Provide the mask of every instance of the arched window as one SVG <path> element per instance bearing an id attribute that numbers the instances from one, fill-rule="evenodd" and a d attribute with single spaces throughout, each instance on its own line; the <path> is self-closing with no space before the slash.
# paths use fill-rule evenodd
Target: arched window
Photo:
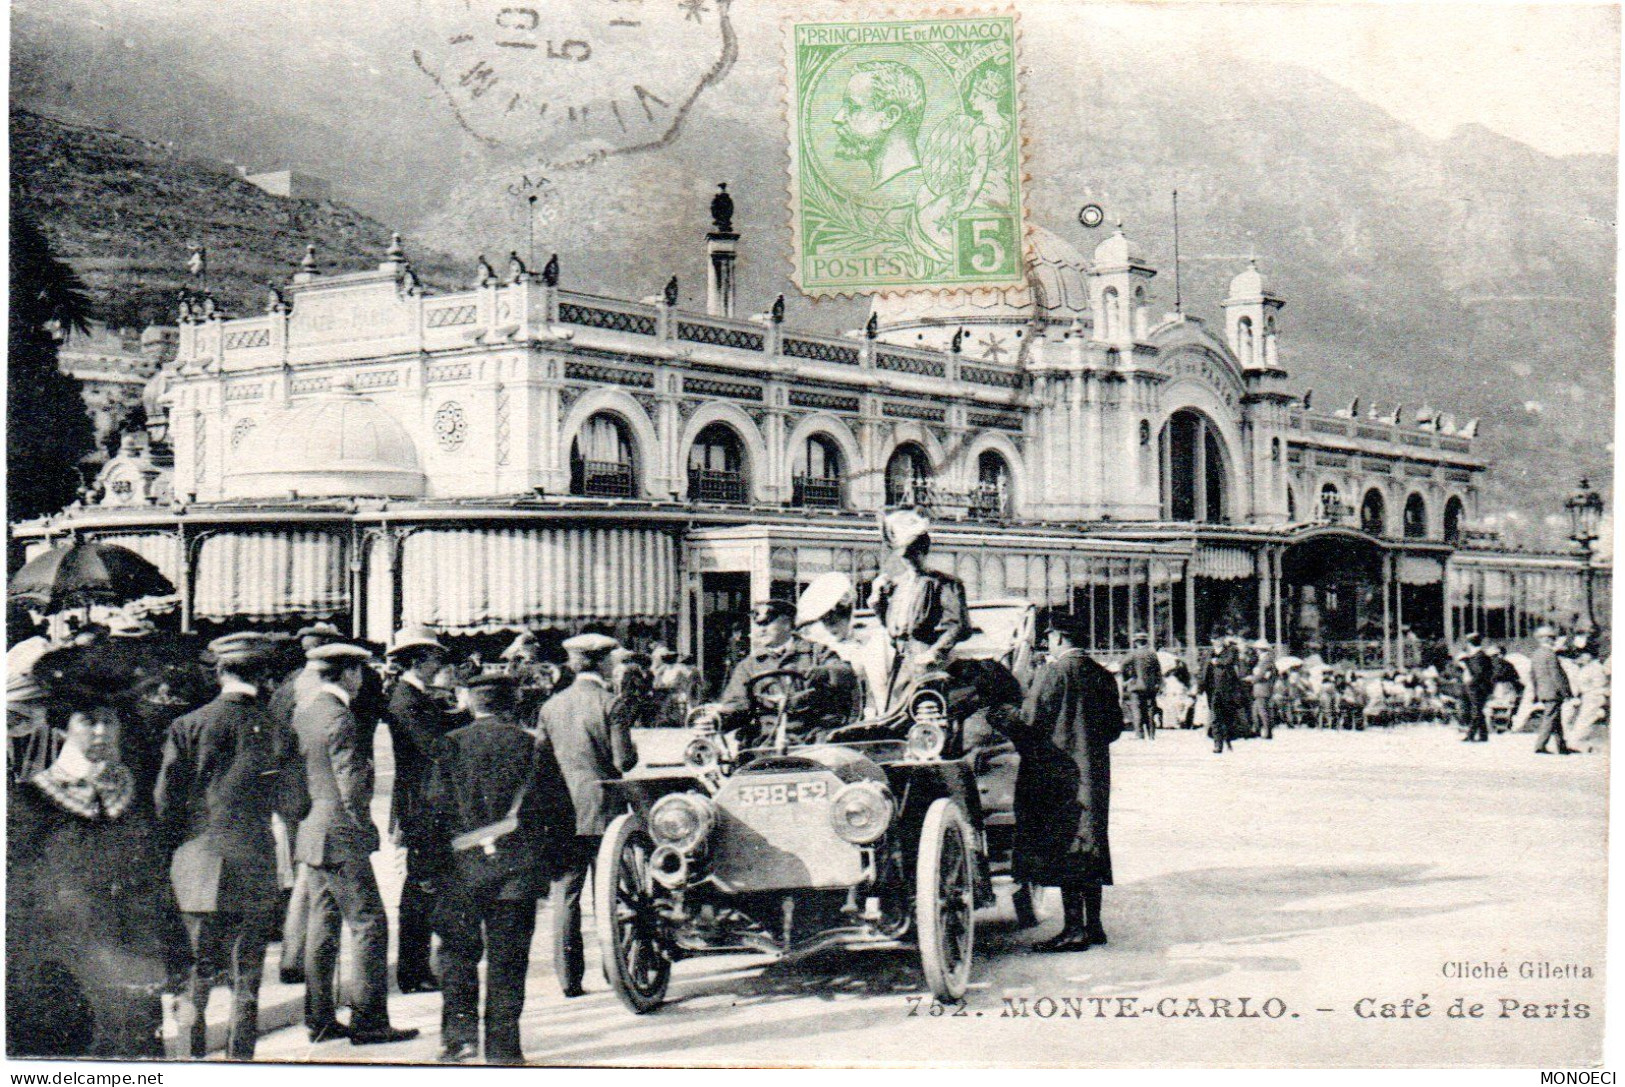
<path id="1" fill-rule="evenodd" d="M 1266 316 L 1264 331 L 1264 363 L 1271 368 L 1279 368 L 1279 361 L 1277 341 L 1277 324 L 1274 315 Z"/>
<path id="2" fill-rule="evenodd" d="M 749 501 L 743 444 L 734 428 L 722 423 L 713 423 L 700 430 L 689 452 L 689 498 L 693 500 L 741 504 Z"/>
<path id="3" fill-rule="evenodd" d="M 1119 336 L 1120 322 L 1119 308 L 1120 300 L 1119 293 L 1115 287 L 1106 287 L 1102 293 L 1101 338 L 1105 340 L 1114 340 Z"/>
<path id="4" fill-rule="evenodd" d="M 1160 447 L 1163 517 L 1168 520 L 1220 523 L 1226 521 L 1227 489 L 1222 448 L 1215 428 L 1202 413 L 1186 409 L 1174 413 L 1162 430 Z"/>
<path id="5" fill-rule="evenodd" d="M 1287 512 L 1289 522 L 1296 522 L 1298 505 L 1294 488 L 1289 486 L 1287 489 Z"/>
<path id="6" fill-rule="evenodd" d="M 606 413 L 591 415 L 572 442 L 570 453 L 570 491 L 572 495 L 598 497 L 633 497 L 637 492 L 636 466 L 629 429 L 619 417 Z"/>
<path id="7" fill-rule="evenodd" d="M 1134 293 L 1134 330 L 1137 341 L 1147 339 L 1149 327 L 1149 315 L 1146 292 L 1143 286 L 1136 286 Z"/>
<path id="8" fill-rule="evenodd" d="M 1239 360 L 1243 365 L 1252 365 L 1255 360 L 1254 349 L 1255 332 L 1253 323 L 1250 317 L 1243 316 L 1237 320 L 1236 349 Z"/>
<path id="9" fill-rule="evenodd" d="M 1386 534 L 1386 523 L 1385 502 L 1380 490 L 1373 488 L 1366 493 L 1361 505 L 1361 530 L 1370 535 L 1380 537 Z"/>
<path id="10" fill-rule="evenodd" d="M 1013 497 L 1009 464 L 1002 455 L 989 449 L 980 454 L 977 465 L 978 479 L 970 504 L 972 516 L 1002 518 L 1009 514 Z"/>
<path id="11" fill-rule="evenodd" d="M 1465 507 L 1460 497 L 1452 496 L 1447 502 L 1444 513 L 1444 540 L 1453 545 L 1461 543 L 1465 525 Z"/>
<path id="12" fill-rule="evenodd" d="M 793 480 L 794 505 L 808 507 L 839 508 L 843 503 L 843 473 L 840 451 L 834 440 L 826 435 L 814 434 L 806 439 L 800 470 Z"/>
<path id="13" fill-rule="evenodd" d="M 929 490 L 931 479 L 931 471 L 929 459 L 924 449 L 916 443 L 907 442 L 898 446 L 889 459 L 886 468 L 886 504 L 890 506 L 929 505 Z"/>
<path id="14" fill-rule="evenodd" d="M 1333 483 L 1328 482 L 1323 485 L 1320 492 L 1320 508 L 1321 520 L 1336 523 L 1342 519 L 1344 508 L 1341 493 L 1338 487 Z"/>
<path id="15" fill-rule="evenodd" d="M 1405 538 L 1426 538 L 1428 529 L 1426 506 L 1424 499 L 1419 493 L 1413 493 L 1408 497 L 1404 508 L 1403 521 L 1403 533 Z"/>

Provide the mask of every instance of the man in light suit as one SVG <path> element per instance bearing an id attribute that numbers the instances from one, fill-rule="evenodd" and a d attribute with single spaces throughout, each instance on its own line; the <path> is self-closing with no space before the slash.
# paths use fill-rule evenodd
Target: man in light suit
<path id="1" fill-rule="evenodd" d="M 297 832 L 295 856 L 306 867 L 310 899 L 309 929 L 305 946 L 306 1022 L 313 1043 L 348 1036 L 355 1046 L 400 1041 L 415 1037 L 418 1031 L 390 1026 L 386 1002 L 388 932 L 387 919 L 370 858 L 381 842 L 370 812 L 374 781 L 373 766 L 350 705 L 360 688 L 370 652 L 356 644 L 328 643 L 307 652 L 321 685 L 293 711 L 293 725 L 304 760 L 311 805 Z M 356 960 L 356 994 L 350 1023 L 342 1026 L 336 1018 L 335 981 L 341 919 L 353 934 Z"/>
<path id="2" fill-rule="evenodd" d="M 1558 754 L 1571 754 L 1575 751 L 1566 744 L 1561 721 L 1561 705 L 1572 694 L 1565 670 L 1556 655 L 1556 630 L 1549 626 L 1543 626 L 1535 632 L 1538 644 L 1531 656 L 1531 685 L 1535 711 L 1542 719 L 1535 749 L 1536 754 L 1548 754 L 1547 745 L 1555 734 Z"/>
<path id="3" fill-rule="evenodd" d="M 170 724 L 155 792 L 156 810 L 167 847 L 172 848 L 171 881 L 195 955 L 190 990 L 194 1013 L 190 1043 L 193 1058 L 205 1057 L 207 1030 L 205 1009 L 213 984 L 225 982 L 233 993 L 227 1055 L 234 1060 L 253 1060 L 258 1032 L 258 996 L 267 942 L 268 920 L 281 905 L 271 818 L 274 812 L 292 826 L 308 809 L 303 766 L 291 732 L 275 723 L 265 707 L 273 643 L 260 634 L 244 633 L 217 639 L 209 645 L 221 687 L 216 699 Z"/>
<path id="4" fill-rule="evenodd" d="M 588 633 L 564 641 L 575 677 L 571 686 L 548 700 L 539 711 L 537 745 L 548 748 L 567 784 L 575 816 L 575 837 L 566 843 L 553 876 L 550 898 L 553 924 L 555 971 L 565 997 L 582 996 L 585 967 L 581 920 L 581 897 L 589 869 L 613 813 L 605 810 L 602 781 L 617 779 L 636 765 L 638 757 L 626 715 L 612 713 L 615 698 L 610 683 L 611 654 L 619 644 L 607 635 Z"/>

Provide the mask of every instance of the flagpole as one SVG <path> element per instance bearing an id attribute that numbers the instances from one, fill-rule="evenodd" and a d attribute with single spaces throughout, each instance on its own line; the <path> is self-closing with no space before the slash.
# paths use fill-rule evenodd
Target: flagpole
<path id="1" fill-rule="evenodd" d="M 1180 257 L 1180 238 L 1178 208 L 1178 192 L 1175 188 L 1172 193 L 1174 252 L 1174 271 L 1176 295 L 1175 308 L 1176 313 L 1183 315 L 1182 302 L 1182 287 Z"/>

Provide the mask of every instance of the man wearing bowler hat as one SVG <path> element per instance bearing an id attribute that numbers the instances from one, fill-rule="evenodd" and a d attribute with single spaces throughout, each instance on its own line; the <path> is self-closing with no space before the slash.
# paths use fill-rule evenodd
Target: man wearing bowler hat
<path id="1" fill-rule="evenodd" d="M 574 811 L 574 835 L 566 840 L 554 872 L 550 898 L 553 926 L 555 973 L 565 997 L 582 996 L 585 965 L 581 923 L 581 896 L 600 841 L 614 813 L 606 808 L 602 782 L 617 779 L 636 765 L 639 758 L 624 715 L 610 713 L 615 700 L 610 678 L 612 653 L 620 643 L 601 633 L 583 633 L 563 642 L 575 677 L 571 685 L 545 702 L 538 713 L 538 756 L 555 758 L 568 788 Z"/>
<path id="2" fill-rule="evenodd" d="M 403 670 L 391 693 L 386 716 L 396 765 L 391 800 L 391 828 L 394 841 L 406 851 L 406 870 L 398 909 L 397 984 L 402 993 L 433 992 L 439 987 L 430 967 L 431 927 L 435 881 L 428 850 L 429 829 L 424 811 L 424 793 L 438 746 L 456 723 L 428 687 L 446 661 L 447 651 L 430 628 L 412 625 L 397 632 L 386 652 L 391 662 Z"/>
<path id="3" fill-rule="evenodd" d="M 258 1032 L 258 998 L 268 933 L 268 919 L 281 905 L 272 815 L 278 814 L 291 825 L 304 815 L 309 803 L 298 748 L 290 731 L 275 722 L 266 709 L 266 688 L 274 645 L 259 633 L 241 633 L 214 640 L 209 646 L 221 689 L 215 700 L 173 721 L 168 730 L 155 792 L 156 811 L 171 858 L 170 877 L 195 956 L 189 989 L 193 1012 L 190 1046 L 193 1058 L 205 1056 L 207 1035 L 205 1010 L 213 984 L 225 983 L 233 990 L 227 1053 L 232 1060 L 253 1060 Z"/>
<path id="4" fill-rule="evenodd" d="M 351 709 L 371 655 L 364 647 L 334 641 L 306 653 L 321 684 L 294 712 L 293 727 L 304 759 L 311 806 L 297 831 L 295 856 L 306 868 L 310 901 L 305 949 L 306 1025 L 313 1043 L 347 1036 L 357 1046 L 415 1038 L 417 1030 L 392 1028 L 387 1009 L 388 923 L 370 859 L 381 843 L 370 813 L 375 778 L 370 752 L 363 753 L 361 733 Z M 354 942 L 356 976 L 352 1016 L 347 1026 L 337 1020 L 335 986 L 341 922 L 350 929 Z"/>
<path id="5" fill-rule="evenodd" d="M 493 674 L 472 678 L 463 692 L 473 722 L 450 732 L 437 746 L 437 755 L 425 794 L 424 822 L 430 827 L 435 855 L 446 859 L 434 902 L 436 926 L 442 940 L 443 1039 L 442 1063 L 466 1063 L 480 1058 L 480 960 L 486 960 L 483 1060 L 490 1064 L 523 1064 L 519 1025 L 538 900 L 547 885 L 547 868 L 564 840 L 575 838 L 576 826 L 569 793 L 555 760 L 516 721 L 519 686 L 511 675 Z"/>

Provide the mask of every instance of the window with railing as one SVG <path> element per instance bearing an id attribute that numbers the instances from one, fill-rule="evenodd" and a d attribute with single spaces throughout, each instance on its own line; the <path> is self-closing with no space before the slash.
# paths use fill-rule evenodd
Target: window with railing
<path id="1" fill-rule="evenodd" d="M 624 423 L 617 417 L 607 414 L 597 414 L 588 420 L 572 443 L 570 455 L 570 494 L 587 497 L 624 498 L 633 497 L 637 494 L 635 465 L 629 433 Z"/>
<path id="2" fill-rule="evenodd" d="M 807 438 L 798 470 L 793 480 L 792 504 L 801 507 L 838 508 L 844 504 L 843 467 L 840 452 L 834 441 L 826 435 L 816 434 Z"/>
<path id="3" fill-rule="evenodd" d="M 973 517 L 984 519 L 1000 519 L 1009 514 L 1010 468 L 1004 457 L 996 452 L 990 450 L 982 453 L 978 459 L 978 477 L 976 485 L 969 492 L 967 505 L 969 514 Z"/>
<path id="4" fill-rule="evenodd" d="M 931 470 L 928 456 L 920 445 L 909 441 L 897 447 L 889 459 L 886 470 L 886 505 L 891 506 L 931 506 Z"/>
<path id="5" fill-rule="evenodd" d="M 701 430 L 690 450 L 688 471 L 689 481 L 688 495 L 691 500 L 707 502 L 741 504 L 748 502 L 748 481 L 745 473 L 743 444 L 736 432 L 725 424 L 715 422 Z"/>
<path id="6" fill-rule="evenodd" d="M 838 477 L 797 476 L 793 482 L 793 504 L 800 507 L 819 508 L 840 508 L 843 504 L 843 480 Z"/>

